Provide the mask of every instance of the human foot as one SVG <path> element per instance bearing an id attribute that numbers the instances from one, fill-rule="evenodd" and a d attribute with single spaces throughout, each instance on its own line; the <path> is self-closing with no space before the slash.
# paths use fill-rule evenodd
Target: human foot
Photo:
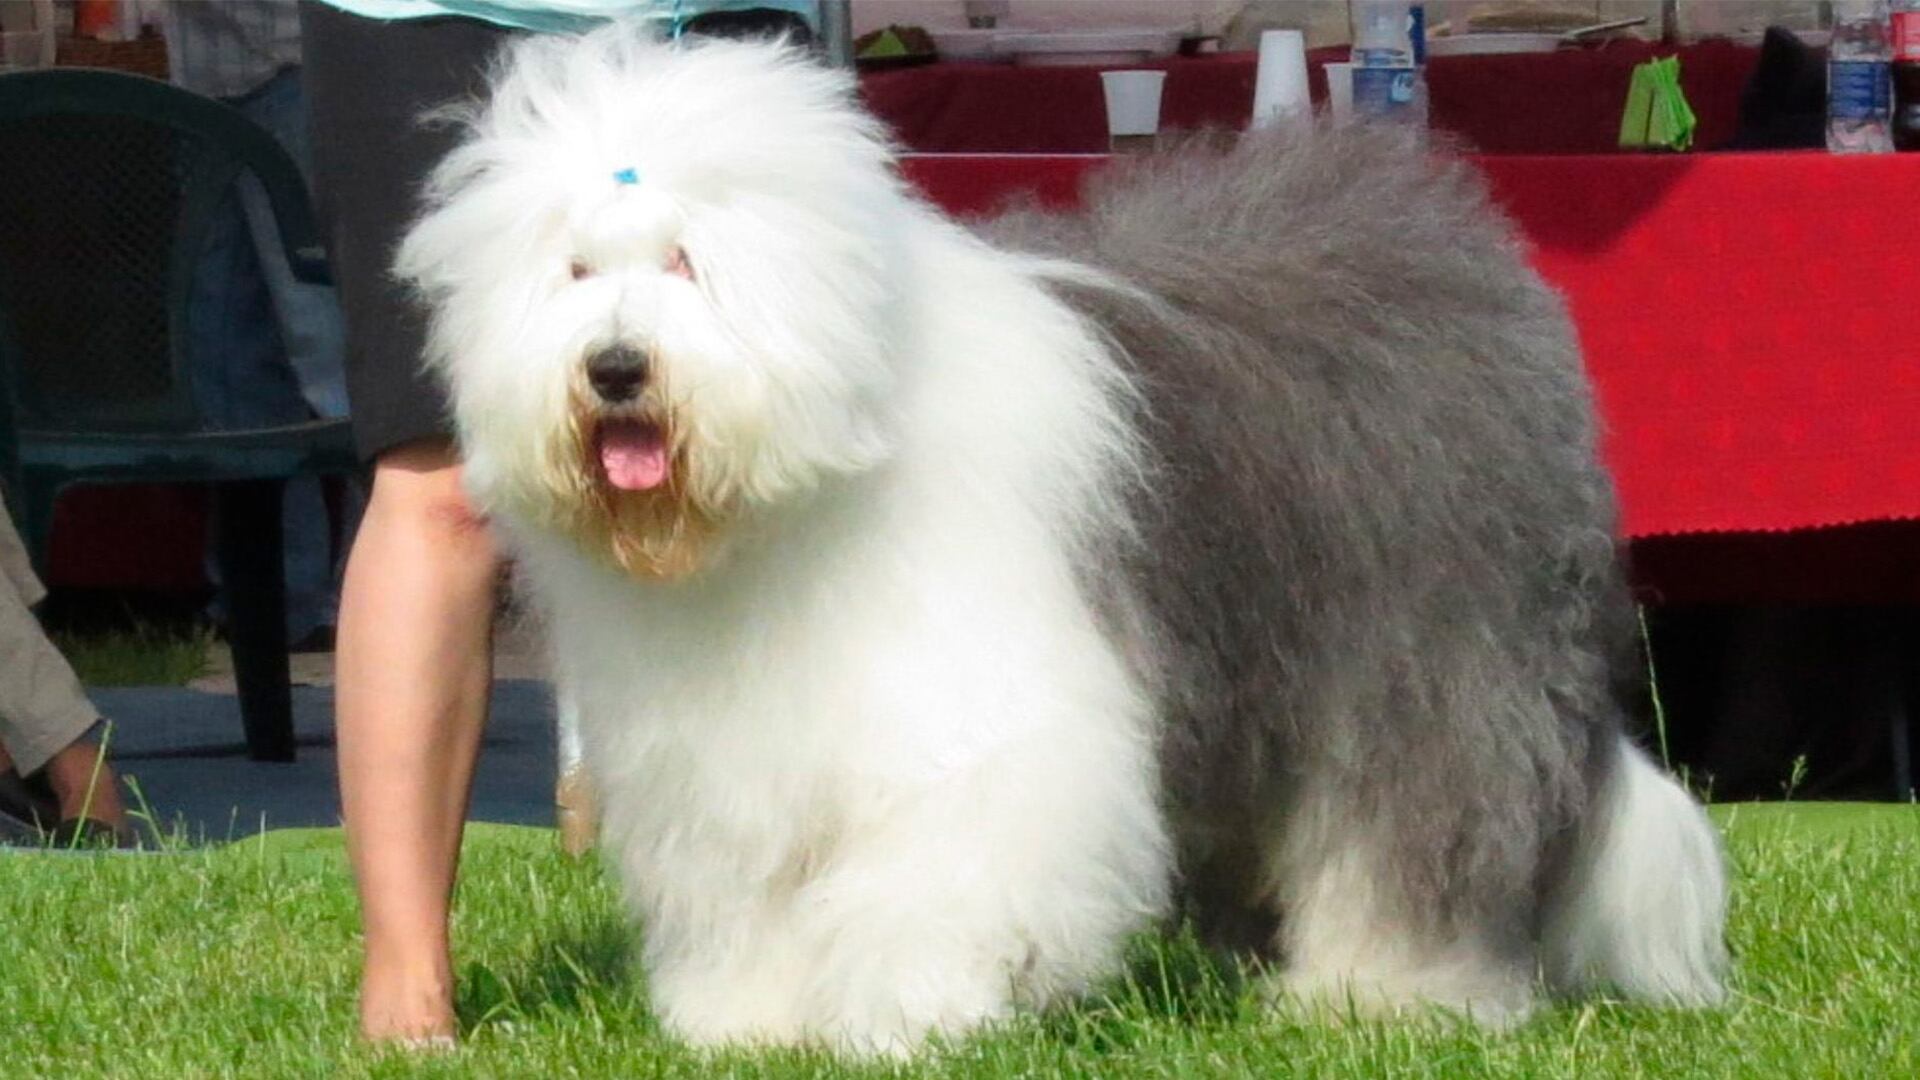
<path id="1" fill-rule="evenodd" d="M 370 957 L 365 969 L 360 997 L 360 1027 L 364 1039 L 412 1049 L 435 1049 L 453 1046 L 457 1030 L 450 973 L 443 964 L 425 968 L 416 965 L 388 964 Z"/>
<path id="2" fill-rule="evenodd" d="M 127 823 L 116 774 L 106 762 L 101 748 L 85 739 L 73 743 L 54 755 L 41 772 L 59 807 L 59 816 L 62 821 L 83 820 L 96 821 L 116 832 L 125 832 Z"/>

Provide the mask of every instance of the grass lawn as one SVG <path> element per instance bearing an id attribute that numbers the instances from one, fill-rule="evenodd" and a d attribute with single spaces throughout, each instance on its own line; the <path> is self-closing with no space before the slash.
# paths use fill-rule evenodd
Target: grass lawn
<path id="1" fill-rule="evenodd" d="M 1330 1027 L 1264 1013 L 1178 942 L 1142 941 L 1132 973 L 1094 1001 L 933 1052 L 905 1066 L 849 1066 L 822 1055 L 780 1052 L 699 1055 L 663 1037 L 646 1013 L 644 989 L 626 973 L 625 942 L 611 891 L 594 865 L 565 860 L 547 831 L 479 826 L 470 831 L 456 919 L 465 1046 L 451 1053 L 417 1058 L 365 1049 L 351 1038 L 356 953 L 354 904 L 337 832 L 283 832 L 213 850 L 154 856 L 0 855 L 0 1077 L 412 1076 L 562 1077 L 920 1075 L 1552 1077 L 1675 1076 L 1902 1078 L 1920 1073 L 1920 808 L 1806 805 L 1722 807 L 1737 879 L 1731 934 L 1737 961 L 1733 1003 L 1719 1011 L 1684 1013 L 1591 1002 L 1550 1009 L 1516 1032 L 1500 1036 L 1438 1023 Z"/>
<path id="2" fill-rule="evenodd" d="M 182 686 L 205 673 L 214 634 L 204 627 L 188 631 L 141 625 L 121 628 L 53 634 L 54 641 L 84 684 L 97 687 L 143 686 Z"/>

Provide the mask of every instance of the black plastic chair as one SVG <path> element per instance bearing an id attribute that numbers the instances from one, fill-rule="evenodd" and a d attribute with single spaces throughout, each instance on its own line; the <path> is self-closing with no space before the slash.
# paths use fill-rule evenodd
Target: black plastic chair
<path id="1" fill-rule="evenodd" d="M 294 759 L 279 502 L 287 478 L 359 471 L 345 420 L 328 420 L 261 429 L 216 430 L 193 401 L 188 323 L 195 258 L 227 190 L 244 172 L 256 175 L 268 195 L 291 266 L 301 281 L 329 281 L 307 193 L 294 163 L 269 133 L 226 105 L 155 80 L 103 70 L 44 70 L 0 75 L 0 378 L 12 415 L 12 446 L 0 453 L 21 534 L 42 569 L 58 492 L 73 484 L 196 483 L 209 485 L 215 496 L 216 553 L 229 594 L 229 634 L 249 755 L 259 761 Z"/>

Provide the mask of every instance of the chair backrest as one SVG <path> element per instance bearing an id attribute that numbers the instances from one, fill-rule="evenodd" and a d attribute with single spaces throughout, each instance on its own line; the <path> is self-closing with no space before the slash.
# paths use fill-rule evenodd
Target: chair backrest
<path id="1" fill-rule="evenodd" d="M 188 370 L 187 318 L 195 261 L 227 190 L 243 172 L 255 174 L 265 189 L 289 251 L 311 251 L 317 237 L 304 186 L 294 162 L 267 131 L 222 103 L 149 78 L 97 70 L 39 70 L 0 75 L 0 375 L 8 384 L 18 428 L 25 431 L 182 432 L 201 428 Z"/>

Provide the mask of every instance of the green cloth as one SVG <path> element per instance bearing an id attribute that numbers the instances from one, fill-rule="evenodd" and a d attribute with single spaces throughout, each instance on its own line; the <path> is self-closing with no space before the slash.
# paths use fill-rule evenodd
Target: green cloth
<path id="1" fill-rule="evenodd" d="M 901 57 L 909 55 L 909 51 L 905 44 L 892 27 L 888 27 L 858 53 L 859 58 L 870 59 Z"/>
<path id="2" fill-rule="evenodd" d="M 1635 65 L 1633 69 L 1619 135 L 1621 148 L 1684 151 L 1691 147 L 1697 120 L 1680 85 L 1678 56 L 1672 56 Z"/>

